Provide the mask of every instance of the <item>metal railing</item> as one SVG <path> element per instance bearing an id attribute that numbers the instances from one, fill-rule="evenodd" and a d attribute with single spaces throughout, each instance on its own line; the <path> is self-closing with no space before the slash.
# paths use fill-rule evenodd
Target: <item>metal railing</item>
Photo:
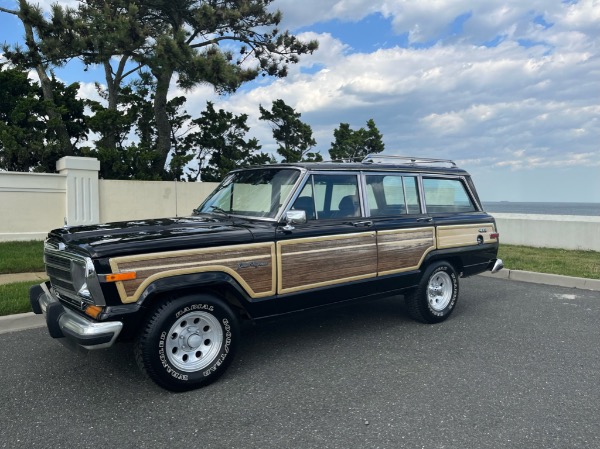
<path id="1" fill-rule="evenodd" d="M 362 163 L 382 163 L 386 161 L 398 162 L 402 162 L 407 163 L 411 165 L 416 165 L 421 164 L 425 165 L 440 164 L 446 164 L 450 165 L 450 167 L 454 168 L 458 167 L 454 161 L 445 159 L 438 159 L 415 157 L 390 155 L 368 154 L 362 161 Z"/>

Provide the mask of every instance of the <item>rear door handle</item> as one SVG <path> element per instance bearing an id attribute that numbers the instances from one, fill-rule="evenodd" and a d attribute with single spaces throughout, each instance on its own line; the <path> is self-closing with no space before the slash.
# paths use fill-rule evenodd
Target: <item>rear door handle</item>
<path id="1" fill-rule="evenodd" d="M 432 222 L 433 220 L 433 218 L 431 217 L 428 217 L 424 218 L 419 218 L 418 217 L 417 222 Z"/>
<path id="2" fill-rule="evenodd" d="M 373 223 L 372 221 L 361 221 L 357 222 L 353 222 L 352 225 L 356 227 L 370 227 L 374 224 Z"/>

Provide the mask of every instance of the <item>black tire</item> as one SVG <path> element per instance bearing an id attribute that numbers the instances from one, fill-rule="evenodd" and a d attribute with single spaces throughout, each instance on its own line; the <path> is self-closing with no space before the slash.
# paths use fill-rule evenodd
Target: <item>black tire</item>
<path id="1" fill-rule="evenodd" d="M 454 309 L 458 298 L 459 290 L 458 274 L 452 265 L 446 262 L 435 262 L 428 266 L 422 277 L 418 287 L 405 296 L 405 301 L 409 315 L 416 320 L 425 323 L 438 323 L 443 321 L 448 318 Z"/>
<path id="2" fill-rule="evenodd" d="M 134 344 L 135 359 L 142 371 L 158 385 L 172 391 L 187 391 L 207 385 L 221 376 L 233 359 L 239 338 L 239 324 L 236 316 L 225 302 L 208 295 L 197 295 L 173 299 L 159 305 L 150 315 Z"/>

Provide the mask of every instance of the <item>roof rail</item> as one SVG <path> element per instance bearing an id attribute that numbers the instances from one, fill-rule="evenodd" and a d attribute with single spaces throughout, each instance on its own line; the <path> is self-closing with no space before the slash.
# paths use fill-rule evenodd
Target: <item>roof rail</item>
<path id="1" fill-rule="evenodd" d="M 443 159 L 437 159 L 416 157 L 402 156 L 390 155 L 368 154 L 362 161 L 362 163 L 383 163 L 385 160 L 402 161 L 406 162 L 412 165 L 423 164 L 449 164 L 452 168 L 456 168 L 457 166 L 455 162 L 451 160 Z"/>

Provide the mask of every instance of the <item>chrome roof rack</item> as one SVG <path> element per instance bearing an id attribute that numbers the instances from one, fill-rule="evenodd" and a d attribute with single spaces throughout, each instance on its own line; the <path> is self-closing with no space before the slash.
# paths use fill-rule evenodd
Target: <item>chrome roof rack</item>
<path id="1" fill-rule="evenodd" d="M 362 163 L 383 163 L 387 160 L 391 160 L 393 162 L 403 162 L 412 165 L 422 164 L 426 165 L 433 164 L 449 164 L 451 168 L 456 168 L 457 166 L 455 162 L 451 160 L 443 159 L 437 159 L 416 157 L 402 156 L 390 155 L 368 154 L 362 161 Z"/>

